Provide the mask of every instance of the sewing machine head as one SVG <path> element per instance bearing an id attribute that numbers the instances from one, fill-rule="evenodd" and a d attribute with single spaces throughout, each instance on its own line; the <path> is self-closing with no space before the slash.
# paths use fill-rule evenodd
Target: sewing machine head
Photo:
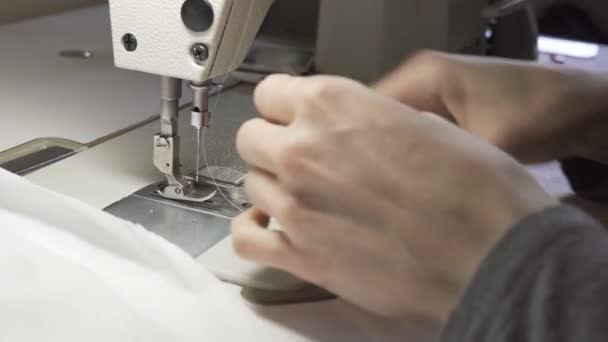
<path id="1" fill-rule="evenodd" d="M 180 170 L 179 136 L 177 130 L 177 119 L 181 94 L 181 80 L 191 80 L 190 87 L 193 91 L 192 124 L 200 138 L 200 128 L 207 128 L 210 118 L 208 99 L 212 86 L 210 79 L 231 72 L 243 62 L 273 0 L 192 0 L 178 1 L 156 0 L 110 0 L 110 6 L 115 63 L 117 67 L 161 75 L 161 132 L 154 139 L 154 165 L 165 175 L 166 184 L 159 189 L 159 195 L 169 199 L 194 202 L 205 202 L 215 195 L 215 190 L 198 183 L 198 169 L 194 179 L 184 177 Z"/>
<path id="2" fill-rule="evenodd" d="M 183 1 L 171 0 L 110 0 L 110 5 L 115 63 L 117 67 L 197 82 L 202 82 L 234 70 L 242 63 L 260 27 L 273 0 L 189 0 Z"/>

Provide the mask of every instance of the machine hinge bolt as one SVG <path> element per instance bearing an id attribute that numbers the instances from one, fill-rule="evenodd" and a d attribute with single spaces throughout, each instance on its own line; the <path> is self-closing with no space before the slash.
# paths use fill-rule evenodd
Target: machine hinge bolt
<path id="1" fill-rule="evenodd" d="M 197 62 L 203 62 L 207 60 L 209 56 L 209 51 L 208 47 L 204 44 L 200 43 L 198 43 L 192 46 L 192 53 Z"/>
<path id="2" fill-rule="evenodd" d="M 138 45 L 138 43 L 136 38 L 133 34 L 127 33 L 129 34 L 125 34 L 122 38 L 122 42 L 123 46 L 127 51 L 132 52 L 136 50 Z"/>

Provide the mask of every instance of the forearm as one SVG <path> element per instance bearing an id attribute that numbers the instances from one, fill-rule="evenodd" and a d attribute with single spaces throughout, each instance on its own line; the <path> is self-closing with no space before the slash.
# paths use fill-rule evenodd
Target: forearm
<path id="1" fill-rule="evenodd" d="M 484 263 L 443 331 L 442 342 L 462 341 L 467 342 L 508 342 L 582 341 L 591 342 L 608 340 L 608 326 L 604 323 L 608 308 L 603 299 L 608 295 L 608 237 L 602 227 L 577 210 L 566 207 L 557 207 L 538 214 L 525 220 L 512 230 L 498 245 Z"/>

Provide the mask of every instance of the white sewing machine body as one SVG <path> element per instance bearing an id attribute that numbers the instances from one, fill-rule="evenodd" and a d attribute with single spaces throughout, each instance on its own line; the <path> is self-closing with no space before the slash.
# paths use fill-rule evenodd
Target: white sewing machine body
<path id="1" fill-rule="evenodd" d="M 117 67 L 198 82 L 203 82 L 211 78 L 223 75 L 234 70 L 243 62 L 256 35 L 271 5 L 274 0 L 253 0 L 249 1 L 235 0 L 183 1 L 149 0 L 110 0 L 110 6 L 115 63 Z M 207 50 L 205 59 L 196 60 L 191 50 L 198 45 Z M 124 42 L 125 35 L 132 35 L 137 41 L 133 51 L 127 51 Z M 188 6 L 197 7 L 189 10 Z"/>

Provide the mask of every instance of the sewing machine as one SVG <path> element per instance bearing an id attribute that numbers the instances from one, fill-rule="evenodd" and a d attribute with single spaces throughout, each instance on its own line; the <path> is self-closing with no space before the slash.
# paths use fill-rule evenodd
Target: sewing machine
<path id="1" fill-rule="evenodd" d="M 164 198 L 180 201 L 200 203 L 208 202 L 216 195 L 214 174 L 206 183 L 198 183 L 198 173 L 190 178 L 182 176 L 179 150 L 180 144 L 177 124 L 182 85 L 182 80 L 190 80 L 189 87 L 194 92 L 191 113 L 191 122 L 199 136 L 201 128 L 208 129 L 210 120 L 209 105 L 209 95 L 213 86 L 212 79 L 233 71 L 242 63 L 271 5 L 273 0 L 237 1 L 233 0 L 215 1 L 192 0 L 180 1 L 151 1 L 111 0 L 110 6 L 115 63 L 119 67 L 161 75 L 161 132 L 153 138 L 154 164 L 165 176 L 166 182 L 158 190 L 158 194 Z M 200 154 L 200 139 L 197 139 L 197 155 Z M 243 178 L 239 176 L 234 185 L 239 185 Z M 146 12 L 146 16 L 133 15 Z"/>
<path id="2" fill-rule="evenodd" d="M 251 100 L 254 84 L 267 74 L 277 72 L 304 74 L 315 72 L 344 75 L 367 83 L 377 79 L 400 63 L 407 55 L 423 47 L 447 51 L 534 58 L 536 41 L 530 14 L 523 1 L 457 0 L 323 0 L 319 1 L 267 0 L 110 0 L 112 44 L 89 50 L 61 51 L 63 56 L 74 56 L 97 63 L 89 68 L 83 64 L 66 64 L 65 60 L 47 59 L 46 64 L 58 63 L 66 74 L 76 67 L 89 78 L 96 77 L 96 83 L 51 80 L 54 87 L 64 87 L 80 94 L 69 103 L 55 102 L 56 111 L 74 113 L 73 123 L 91 113 L 83 125 L 72 128 L 74 132 L 99 124 L 104 117 L 125 121 L 120 128 L 85 141 L 36 144 L 35 159 L 24 144 L 0 159 L 0 164 L 17 166 L 15 172 L 37 170 L 27 175 L 30 180 L 142 225 L 175 243 L 223 280 L 258 290 L 255 299 L 267 302 L 285 302 L 297 297 L 304 300 L 322 298 L 328 294 L 309 292 L 311 288 L 289 275 L 242 261 L 232 251 L 229 235 L 229 219 L 251 206 L 241 186 L 248 168 L 235 152 L 234 137 L 241 123 L 256 115 Z M 49 21 L 72 40 L 91 35 L 90 41 L 103 39 L 104 30 L 71 35 L 81 25 L 91 23 L 110 29 L 106 7 L 101 6 Z M 32 78 L 27 84 L 40 83 L 39 73 L 26 72 L 41 62 L 32 59 L 24 70 L 14 76 L 20 82 Z M 158 83 L 160 87 L 160 119 L 127 121 L 138 113 L 151 116 L 157 113 Z M 7 37 L 32 31 L 25 25 L 11 27 Z M 46 109 L 28 108 L 37 117 L 45 117 Z M 42 158 L 57 146 L 65 153 Z M 203 144 L 198 152 L 196 141 L 202 131 Z M 110 63 L 138 74 L 110 68 Z M 99 100 L 104 93 L 112 93 L 112 99 Z M 13 49 L 24 49 L 17 40 Z M 15 60 L 30 56 L 15 54 Z M 221 88 L 222 96 L 213 97 Z M 106 77 L 97 77 L 101 69 Z"/>
<path id="3" fill-rule="evenodd" d="M 218 194 L 215 176 L 208 169 L 203 181 L 199 181 L 198 169 L 191 177 L 184 176 L 181 171 L 177 122 L 183 80 L 190 81 L 189 86 L 193 93 L 191 123 L 199 137 L 201 128 L 207 129 L 210 123 L 209 96 L 213 87 L 212 79 L 232 72 L 242 64 L 274 0 L 237 1 L 233 0 L 213 1 L 209 0 L 163 1 L 110 0 L 115 66 L 161 76 L 161 132 L 153 138 L 154 164 L 167 180 L 157 191 L 163 198 L 180 201 L 206 203 Z M 443 50 L 483 53 L 487 50 L 486 30 L 490 21 L 499 18 L 514 3 L 501 4 L 504 8 L 490 6 L 486 0 L 469 1 L 467 6 L 459 7 L 458 1 L 394 1 L 360 2 L 331 0 L 321 2 L 317 48 L 317 65 L 320 70 L 371 80 L 395 65 L 414 49 L 423 47 Z M 238 187 L 245 175 L 223 170 L 233 177 L 227 182 Z M 197 139 L 197 157 L 200 153 L 200 139 Z M 427 20 L 435 16 L 441 20 Z M 403 15 L 407 15 L 407 21 L 403 21 Z"/>

